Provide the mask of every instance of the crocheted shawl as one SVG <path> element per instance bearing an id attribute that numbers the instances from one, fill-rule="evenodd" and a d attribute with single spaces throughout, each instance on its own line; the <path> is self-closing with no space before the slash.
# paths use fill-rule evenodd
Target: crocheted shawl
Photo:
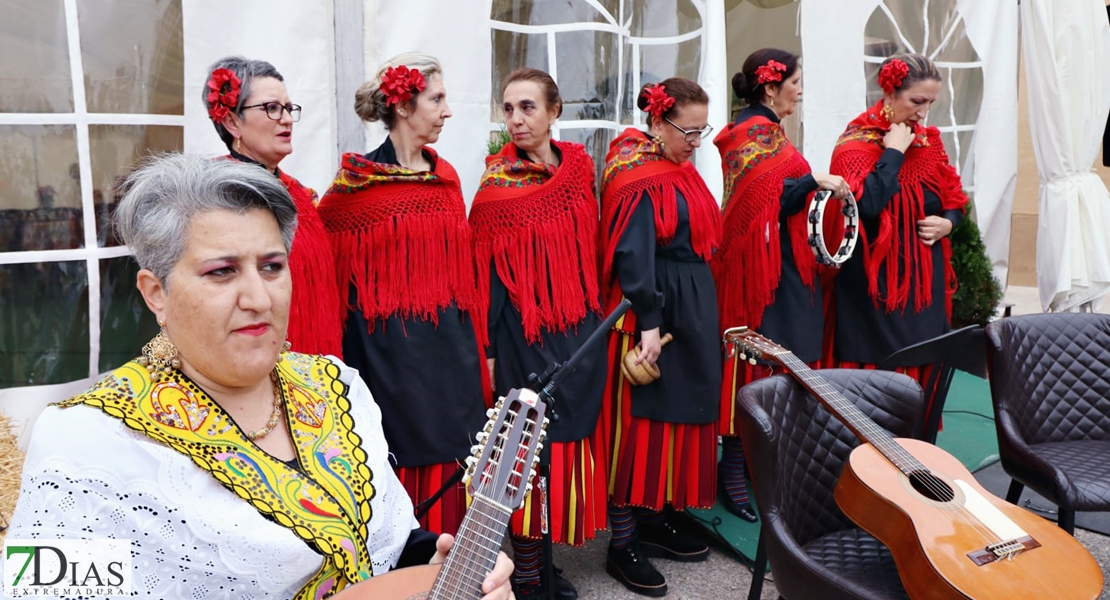
<path id="1" fill-rule="evenodd" d="M 721 154 L 724 179 L 723 232 L 720 246 L 712 264 L 717 288 L 721 327 L 745 325 L 755 328 L 760 325 L 765 308 L 772 303 L 781 278 L 782 266 L 779 220 L 784 178 L 801 178 L 812 171 L 810 165 L 789 141 L 780 125 L 763 116 L 754 116 L 741 123 L 729 125 L 713 140 Z M 803 282 L 812 288 L 818 265 L 808 245 L 807 209 L 787 218 L 785 234 L 789 236 L 796 266 Z"/>
<path id="2" fill-rule="evenodd" d="M 621 300 L 622 295 L 619 284 L 613 275 L 613 261 L 618 244 L 638 204 L 645 195 L 653 206 L 657 245 L 666 245 L 673 239 L 678 225 L 677 193 L 681 193 L 687 202 L 690 222 L 692 250 L 708 263 L 719 243 L 721 232 L 721 213 L 717 203 L 698 172 L 689 161 L 677 164 L 665 157 L 662 146 L 637 129 L 628 128 L 611 141 L 602 182 L 602 214 L 599 245 L 605 312 L 611 312 Z M 621 322 L 624 331 L 635 331 L 635 317 L 630 311 Z"/>
<path id="3" fill-rule="evenodd" d="M 940 197 L 942 210 L 965 210 L 968 201 L 958 174 L 950 164 L 937 128 L 913 124 L 915 139 L 907 150 L 899 175 L 900 191 L 889 201 L 879 217 L 878 233 L 871 239 L 864 228 L 860 229 L 864 265 L 868 281 L 868 292 L 877 307 L 885 307 L 886 312 L 907 308 L 911 284 L 916 291 L 914 311 L 919 312 L 932 304 L 932 254 L 929 247 L 921 243 L 917 235 L 917 221 L 924 218 L 924 189 L 928 189 Z M 882 115 L 881 100 L 851 122 L 836 144 L 832 158 L 830 170 L 846 179 L 857 199 L 862 198 L 864 183 L 885 149 L 883 138 L 890 128 L 890 121 Z M 948 237 L 941 240 L 946 270 L 946 304 L 951 315 L 951 296 L 957 286 L 951 264 L 951 248 Z M 886 278 L 885 297 L 878 287 L 880 268 Z"/>
<path id="4" fill-rule="evenodd" d="M 471 233 L 457 174 L 448 161 L 437 157 L 433 149 L 424 147 L 436 165 L 434 171 L 415 171 L 399 166 L 372 162 L 357 153 L 345 154 L 335 180 L 321 201 L 318 210 L 330 236 L 335 257 L 338 289 L 346 290 L 353 284 L 357 294 L 357 307 L 370 323 L 397 314 L 405 318 L 418 318 L 438 323 L 438 311 L 452 303 L 470 314 L 480 341 L 484 341 L 484 317 L 478 309 Z"/>
<path id="5" fill-rule="evenodd" d="M 589 311 L 600 312 L 596 264 L 596 237 L 598 218 L 598 204 L 594 195 L 594 165 L 581 144 L 554 141 L 562 156 L 560 167 L 519 159 L 515 144 L 506 144 L 498 154 L 486 158 L 487 167 L 472 205 L 469 220 L 474 234 L 479 290 L 489 290 L 492 264 L 508 290 L 510 299 L 522 316 L 525 335 L 529 343 L 539 342 L 541 329 L 563 331 L 581 321 Z"/>

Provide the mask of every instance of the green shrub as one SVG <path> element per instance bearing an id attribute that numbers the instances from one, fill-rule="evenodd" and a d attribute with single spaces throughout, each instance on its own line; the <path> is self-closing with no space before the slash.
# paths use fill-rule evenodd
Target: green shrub
<path id="1" fill-rule="evenodd" d="M 958 329 L 970 325 L 985 325 L 997 312 L 1003 293 L 1000 283 L 993 275 L 991 262 L 987 255 L 980 232 L 969 204 L 968 215 L 951 234 L 952 264 L 957 279 L 958 287 L 953 296 L 951 322 L 952 329 Z"/>

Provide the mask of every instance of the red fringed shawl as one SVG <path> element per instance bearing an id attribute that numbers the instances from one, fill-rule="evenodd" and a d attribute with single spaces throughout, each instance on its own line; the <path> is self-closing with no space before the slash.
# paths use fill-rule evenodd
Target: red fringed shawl
<path id="1" fill-rule="evenodd" d="M 321 201 L 318 210 L 330 237 L 336 261 L 337 289 L 346 291 L 353 282 L 357 293 L 358 308 L 370 323 L 397 314 L 404 318 L 418 318 L 438 323 L 438 311 L 453 302 L 470 315 L 480 342 L 484 344 L 485 320 L 478 307 L 470 230 L 457 174 L 452 166 L 442 158 L 435 159 L 435 172 L 415 171 L 399 166 L 371 162 L 359 154 L 349 153 L 344 156 L 335 180 Z M 436 158 L 434 151 L 426 147 L 424 151 Z"/>
<path id="2" fill-rule="evenodd" d="M 628 128 L 610 143 L 602 185 L 602 215 L 599 244 L 605 312 L 611 312 L 622 299 L 619 283 L 613 275 L 613 261 L 617 246 L 645 192 L 653 205 L 657 245 L 666 245 L 674 238 L 678 222 L 676 191 L 682 194 L 688 204 L 692 250 L 706 262 L 710 261 L 721 237 L 721 210 L 698 172 L 689 161 L 677 165 L 665 157 L 662 148 L 637 129 Z M 631 332 L 635 330 L 635 317 L 630 311 L 621 322 L 621 329 Z"/>
<path id="3" fill-rule="evenodd" d="M 761 115 L 725 128 L 713 141 L 721 153 L 725 180 L 722 241 L 712 264 L 717 290 L 721 327 L 746 325 L 756 329 L 760 324 L 765 308 L 773 302 L 782 272 L 779 220 L 784 179 L 801 177 L 812 172 L 810 165 L 788 140 L 780 125 Z M 786 225 L 797 268 L 803 282 L 812 288 L 818 265 L 808 244 L 807 209 L 787 218 Z"/>
<path id="4" fill-rule="evenodd" d="M 500 153 L 486 158 L 487 167 L 472 206 L 469 219 L 474 234 L 479 290 L 488 290 L 490 286 L 490 266 L 493 261 L 514 306 L 521 312 L 526 340 L 531 344 L 540 341 L 540 330 L 563 331 L 581 321 L 589 310 L 600 312 L 595 249 L 599 207 L 593 193 L 594 165 L 580 144 L 555 141 L 563 159 L 560 167 L 520 160 L 514 143 L 505 144 Z"/>
<path id="5" fill-rule="evenodd" d="M 333 285 L 337 274 L 327 233 L 316 208 L 317 194 L 294 178 L 279 170 L 278 175 L 294 200 L 298 213 L 298 224 L 289 260 L 290 275 L 293 283 L 288 332 L 287 336 L 295 352 L 342 356 L 343 310 L 338 289 Z"/>
<path id="6" fill-rule="evenodd" d="M 879 218 L 879 231 L 873 240 L 861 227 L 863 258 L 869 285 L 868 291 L 877 307 L 884 305 L 887 312 L 906 309 L 911 285 L 917 290 L 914 311 L 919 312 L 932 304 L 932 255 L 929 247 L 920 241 L 917 234 L 917 221 L 924 218 L 924 188 L 928 188 L 940 198 L 943 210 L 965 209 L 968 199 L 962 188 L 960 178 L 949 162 L 938 129 L 914 124 L 916 138 L 907 151 L 899 176 L 900 190 L 888 203 Z M 890 122 L 881 114 L 882 100 L 851 122 L 838 141 L 832 157 L 831 172 L 845 177 L 857 199 L 862 197 L 864 181 L 884 151 L 883 138 L 890 128 Z M 941 240 L 946 269 L 946 307 L 951 315 L 951 297 L 957 285 L 952 271 L 950 242 L 947 237 Z M 887 291 L 885 299 L 878 287 L 879 271 L 885 269 Z"/>

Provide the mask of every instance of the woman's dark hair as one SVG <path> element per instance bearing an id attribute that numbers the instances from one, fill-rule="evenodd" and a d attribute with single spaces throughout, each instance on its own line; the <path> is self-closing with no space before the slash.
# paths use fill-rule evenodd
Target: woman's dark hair
<path id="1" fill-rule="evenodd" d="M 765 48 L 753 52 L 745 61 L 741 70 L 732 77 L 732 87 L 736 96 L 751 106 L 760 103 L 765 94 L 766 85 L 780 84 L 794 75 L 797 70 L 799 57 L 789 52 L 774 48 Z M 772 60 L 785 65 L 786 71 L 782 76 L 782 80 L 776 82 L 758 83 L 757 69 L 767 64 Z"/>
<path id="2" fill-rule="evenodd" d="M 894 60 L 900 60 L 908 66 L 908 72 L 899 86 L 894 89 L 896 93 L 908 88 L 919 82 L 928 80 L 941 81 L 942 77 L 932 60 L 919 54 L 907 53 L 893 56 L 886 59 L 880 66 L 879 73 L 882 68 Z"/>
<path id="3" fill-rule="evenodd" d="M 671 120 L 680 108 L 689 104 L 707 105 L 709 101 L 708 95 L 702 87 L 694 81 L 683 77 L 672 77 L 660 82 L 644 84 L 641 88 L 636 101 L 638 109 L 646 112 L 648 100 L 644 92 L 656 85 L 663 85 L 667 95 L 675 100 L 674 104 L 660 116 Z M 652 116 L 648 114 L 647 121 L 648 127 L 652 125 Z"/>
<path id="4" fill-rule="evenodd" d="M 241 107 L 247 104 L 252 82 L 255 78 L 271 77 L 280 81 L 284 81 L 282 76 L 273 65 L 265 61 L 247 59 L 240 56 L 228 56 L 218 60 L 208 68 L 205 84 L 201 91 L 206 113 L 212 108 L 207 98 L 208 90 L 207 84 L 214 71 L 223 67 L 235 73 L 241 83 L 240 93 L 235 111 L 241 118 L 243 114 Z M 218 134 L 230 151 L 235 139 L 220 122 L 212 121 Z"/>
<path id="5" fill-rule="evenodd" d="M 534 68 L 524 67 L 514 71 L 505 78 L 501 88 L 502 97 L 509 84 L 520 81 L 530 81 L 540 85 L 547 109 L 555 108 L 556 117 L 560 117 L 562 113 L 562 102 L 558 87 L 554 80 L 547 72 Z"/>

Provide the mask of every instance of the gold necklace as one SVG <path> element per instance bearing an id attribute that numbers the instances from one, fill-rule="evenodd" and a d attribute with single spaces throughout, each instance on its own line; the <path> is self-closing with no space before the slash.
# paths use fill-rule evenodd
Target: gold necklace
<path id="1" fill-rule="evenodd" d="M 273 411 L 269 420 L 264 427 L 255 431 L 246 433 L 247 438 L 253 441 L 263 438 L 273 430 L 278 424 L 282 415 L 280 388 L 276 368 L 270 372 L 270 378 L 272 382 L 274 398 L 273 403 Z"/>

